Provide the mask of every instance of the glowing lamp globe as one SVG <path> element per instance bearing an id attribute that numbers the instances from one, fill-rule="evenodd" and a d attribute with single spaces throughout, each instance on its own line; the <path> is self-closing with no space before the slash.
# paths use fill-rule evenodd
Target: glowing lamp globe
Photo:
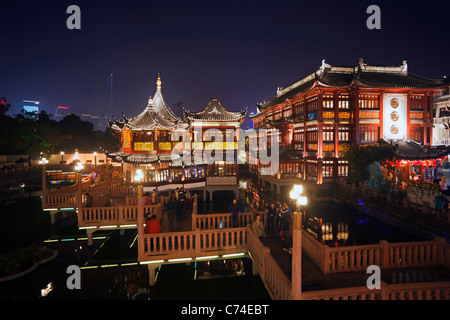
<path id="1" fill-rule="evenodd" d="M 294 185 L 294 189 L 293 189 L 298 195 L 302 193 L 303 191 L 303 186 L 301 185 Z"/>
<path id="2" fill-rule="evenodd" d="M 307 203 L 307 197 L 305 196 L 300 196 L 297 200 L 298 204 L 302 206 L 305 206 Z"/>

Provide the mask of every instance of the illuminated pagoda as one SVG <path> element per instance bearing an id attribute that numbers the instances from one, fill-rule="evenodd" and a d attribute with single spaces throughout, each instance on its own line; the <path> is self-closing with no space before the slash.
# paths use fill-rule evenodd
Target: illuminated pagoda
<path id="1" fill-rule="evenodd" d="M 414 148 L 417 161 L 426 154 L 432 158 L 443 156 L 440 152 L 429 152 L 425 146 L 430 146 L 432 142 L 433 114 L 433 96 L 440 91 L 445 91 L 449 85 L 448 79 L 429 79 L 410 73 L 406 61 L 399 66 L 371 66 L 360 59 L 357 66 L 332 66 L 323 61 L 319 69 L 284 89 L 278 88 L 275 96 L 257 106 L 257 112 L 248 116 L 254 123 L 255 130 L 268 129 L 270 135 L 272 129 L 277 129 L 280 135 L 279 140 L 281 147 L 292 149 L 289 161 L 280 160 L 280 168 L 281 176 L 287 172 L 297 173 L 302 179 L 315 181 L 320 184 L 328 180 L 346 176 L 348 172 L 348 164 L 341 158 L 346 144 L 355 143 L 359 145 L 365 145 L 377 143 L 382 140 L 393 145 L 399 160 L 414 161 L 415 159 L 402 158 L 402 150 Z M 300 156 L 300 160 L 294 161 L 296 153 Z"/>
<path id="2" fill-rule="evenodd" d="M 110 127 L 115 135 L 121 139 L 121 151 L 106 154 L 113 160 L 123 164 L 123 172 L 126 182 L 133 183 L 137 170 L 142 170 L 144 189 L 162 191 L 172 190 L 178 187 L 184 187 L 192 190 L 203 191 L 204 198 L 209 194 L 212 200 L 212 193 L 217 190 L 232 190 L 237 196 L 238 188 L 238 178 L 236 166 L 224 161 L 210 164 L 201 156 L 196 158 L 194 154 L 207 150 L 213 150 L 223 152 L 228 148 L 234 148 L 235 144 L 224 144 L 209 140 L 207 129 L 218 129 L 221 133 L 230 128 L 237 129 L 245 118 L 247 112 L 229 112 L 221 105 L 219 100 L 213 98 L 203 112 L 192 112 L 184 110 L 185 119 L 176 116 L 164 99 L 161 88 L 161 79 L 158 73 L 156 93 L 149 100 L 144 110 L 135 117 L 127 118 L 123 113 L 121 120 L 108 121 Z"/>
<path id="3" fill-rule="evenodd" d="M 233 112 L 226 110 L 218 99 L 213 98 L 202 111 L 194 112 L 183 109 L 185 119 L 189 124 L 192 141 L 193 158 L 197 153 L 207 157 L 211 154 L 211 160 L 218 159 L 217 161 L 207 161 L 206 170 L 206 185 L 210 195 L 210 200 L 212 200 L 212 192 L 222 190 L 234 190 L 236 195 L 238 194 L 239 185 L 237 160 L 238 154 L 239 129 L 247 114 L 248 107 L 244 110 Z M 212 150 L 215 150 L 214 155 L 212 155 Z"/>

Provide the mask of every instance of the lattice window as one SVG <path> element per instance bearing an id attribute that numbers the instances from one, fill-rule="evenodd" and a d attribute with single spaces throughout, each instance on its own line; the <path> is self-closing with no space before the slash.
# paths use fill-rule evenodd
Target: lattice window
<path id="1" fill-rule="evenodd" d="M 313 97 L 313 98 L 307 100 L 307 111 L 308 113 L 317 112 L 318 108 L 318 101 L 317 97 Z"/>
<path id="2" fill-rule="evenodd" d="M 339 95 L 339 99 L 338 106 L 339 109 L 349 109 L 349 96 L 347 95 Z"/>
<path id="3" fill-rule="evenodd" d="M 288 107 L 283 108 L 283 117 L 286 118 L 290 117 L 292 114 L 292 106 L 288 106 Z"/>
<path id="4" fill-rule="evenodd" d="M 338 136 L 338 140 L 341 142 L 348 142 L 349 140 L 349 128 L 347 127 L 339 127 Z"/>
<path id="5" fill-rule="evenodd" d="M 322 177 L 326 178 L 329 177 L 333 177 L 333 161 L 323 161 L 322 170 Z"/>
<path id="6" fill-rule="evenodd" d="M 415 141 L 418 142 L 423 142 L 423 127 L 411 127 L 410 130 L 410 139 Z"/>
<path id="7" fill-rule="evenodd" d="M 322 100 L 322 104 L 324 109 L 333 109 L 334 107 L 334 99 L 333 95 L 323 95 Z"/>
<path id="8" fill-rule="evenodd" d="M 378 133 L 378 127 L 368 126 L 363 126 L 365 127 L 360 127 L 360 134 L 359 132 L 360 143 L 374 143 L 378 141 L 379 140 Z"/>
<path id="9" fill-rule="evenodd" d="M 411 96 L 410 105 L 410 110 L 422 111 L 423 110 L 422 108 L 423 96 Z"/>
<path id="10" fill-rule="evenodd" d="M 295 129 L 293 135 L 294 143 L 300 143 L 304 141 L 304 129 Z"/>
<path id="11" fill-rule="evenodd" d="M 326 142 L 330 142 L 334 141 L 334 132 L 333 127 L 323 127 L 323 141 Z"/>
<path id="12" fill-rule="evenodd" d="M 294 104 L 294 113 L 296 116 L 303 115 L 304 115 L 304 107 L 305 103 L 304 101 L 300 101 Z"/>
<path id="13" fill-rule="evenodd" d="M 379 99 L 378 95 L 371 95 L 363 94 L 359 96 L 359 108 L 362 109 L 379 109 Z"/>

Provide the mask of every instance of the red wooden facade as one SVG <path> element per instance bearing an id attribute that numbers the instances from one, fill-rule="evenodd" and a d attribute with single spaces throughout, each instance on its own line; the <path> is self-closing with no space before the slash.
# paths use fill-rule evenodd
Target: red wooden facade
<path id="1" fill-rule="evenodd" d="M 356 67 L 333 67 L 324 62 L 318 70 L 283 90 L 279 90 L 275 96 L 258 106 L 258 112 L 248 116 L 253 120 L 255 129 L 278 129 L 280 133 L 280 144 L 294 149 L 301 157 L 294 166 L 300 177 L 322 183 L 327 180 L 346 176 L 348 172 L 348 164 L 342 158 L 346 144 L 371 144 L 383 139 L 387 141 L 410 140 L 430 146 L 432 139 L 433 113 L 433 94 L 448 87 L 448 81 L 444 79 L 435 80 L 417 76 L 408 72 L 406 62 L 397 67 L 369 66 L 361 59 Z M 287 164 L 293 165 L 291 160 L 280 158 L 280 172 L 282 177 Z"/>

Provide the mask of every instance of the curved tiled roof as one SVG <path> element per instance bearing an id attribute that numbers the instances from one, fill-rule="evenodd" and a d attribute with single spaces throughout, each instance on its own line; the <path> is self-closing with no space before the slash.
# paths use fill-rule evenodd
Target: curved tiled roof
<path id="1" fill-rule="evenodd" d="M 397 159 L 412 160 L 428 160 L 441 158 L 448 155 L 450 152 L 450 147 L 442 146 L 429 146 L 416 142 L 412 140 L 399 140 L 391 145 L 394 151 Z M 381 144 L 388 143 L 384 140 L 380 140 Z"/>
<path id="2" fill-rule="evenodd" d="M 275 105 L 285 102 L 285 101 L 308 91 L 316 85 L 322 85 L 332 87 L 348 87 L 354 82 L 360 86 L 379 88 L 392 88 L 431 89 L 437 89 L 450 85 L 450 79 L 443 78 L 441 79 L 433 79 L 427 78 L 413 74 L 407 71 L 407 66 L 405 60 L 402 66 L 376 66 L 364 64 L 361 58 L 359 66 L 349 67 L 331 66 L 323 63 L 322 67 L 318 70 L 286 88 L 278 92 L 277 95 L 259 105 L 259 109 L 263 110 Z"/>
<path id="3" fill-rule="evenodd" d="M 139 114 L 132 118 L 127 118 L 123 113 L 123 119 L 119 121 L 109 122 L 110 126 L 113 130 L 120 131 L 126 128 L 133 130 L 144 130 L 165 129 L 167 130 L 187 127 L 187 123 L 183 122 L 180 118 L 175 115 L 163 97 L 161 89 L 161 81 L 158 75 L 157 89 L 153 99 L 149 99 L 147 107 Z"/>
<path id="4" fill-rule="evenodd" d="M 197 112 L 193 112 L 189 111 L 183 109 L 185 118 L 190 121 L 196 121 L 194 120 L 203 121 L 218 121 L 241 122 L 245 118 L 248 108 L 242 111 L 234 112 L 229 111 L 224 108 L 219 100 L 214 98 L 209 101 L 207 106 L 201 111 Z"/>

